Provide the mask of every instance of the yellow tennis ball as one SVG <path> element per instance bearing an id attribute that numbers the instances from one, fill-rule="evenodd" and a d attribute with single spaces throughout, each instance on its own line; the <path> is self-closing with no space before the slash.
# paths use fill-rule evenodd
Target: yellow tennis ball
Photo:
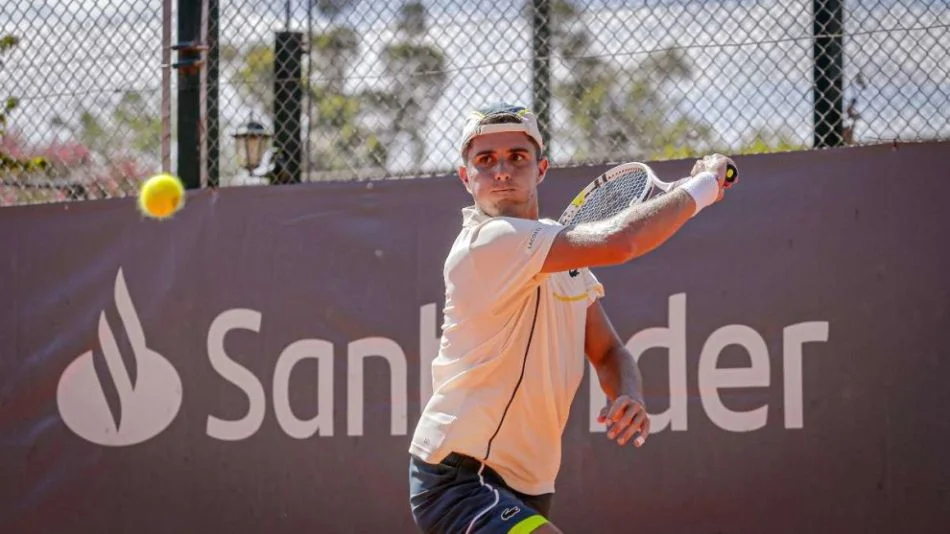
<path id="1" fill-rule="evenodd" d="M 168 173 L 163 173 L 151 177 L 143 183 L 138 196 L 138 205 L 141 212 L 147 216 L 158 219 L 164 219 L 170 217 L 183 206 L 185 198 L 185 188 L 180 179 Z"/>

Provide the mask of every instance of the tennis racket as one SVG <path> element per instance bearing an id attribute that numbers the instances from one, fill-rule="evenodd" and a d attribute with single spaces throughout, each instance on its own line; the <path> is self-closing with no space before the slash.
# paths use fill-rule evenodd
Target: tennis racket
<path id="1" fill-rule="evenodd" d="M 661 181 L 647 164 L 636 162 L 628 162 L 614 167 L 601 174 L 580 191 L 563 212 L 559 219 L 560 224 L 569 225 L 609 219 L 628 207 L 669 192 L 673 189 L 674 183 Z M 732 183 L 738 178 L 738 169 L 729 163 L 726 172 L 726 181 Z"/>

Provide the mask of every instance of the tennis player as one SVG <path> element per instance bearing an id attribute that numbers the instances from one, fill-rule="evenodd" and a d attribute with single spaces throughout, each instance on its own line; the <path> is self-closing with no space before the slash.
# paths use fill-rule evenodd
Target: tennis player
<path id="1" fill-rule="evenodd" d="M 549 518 L 561 456 L 561 439 L 585 366 L 584 353 L 592 364 L 608 401 L 599 414 L 608 438 L 621 445 L 643 446 L 650 429 L 638 366 L 613 328 L 600 303 L 605 290 L 588 267 L 621 264 L 657 248 L 703 208 L 722 199 L 727 158 L 717 154 L 697 161 L 690 176 L 671 192 L 628 209 L 607 222 L 566 227 L 540 217 L 537 190 L 550 164 L 542 155 L 544 144 L 533 112 L 523 107 L 500 103 L 472 113 L 465 124 L 459 146 L 462 161 L 457 173 L 475 204 L 462 209 L 462 228 L 444 263 L 445 300 L 444 321 L 439 353 L 432 363 L 433 394 L 423 410 L 410 444 L 409 487 L 411 510 L 416 524 L 425 533 L 561 533 Z"/>

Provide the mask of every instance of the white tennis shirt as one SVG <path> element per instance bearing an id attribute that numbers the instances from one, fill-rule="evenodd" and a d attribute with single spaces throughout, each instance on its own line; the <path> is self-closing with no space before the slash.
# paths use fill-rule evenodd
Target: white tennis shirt
<path id="1" fill-rule="evenodd" d="M 485 216 L 471 207 L 462 210 L 463 226 L 444 264 L 445 297 L 444 316 L 439 353 L 432 363 L 433 393 L 424 408 L 411 441 L 409 452 L 428 462 L 437 463 L 452 452 L 473 456 L 497 471 L 512 488 L 531 495 L 553 492 L 561 460 L 561 442 L 571 406 L 585 369 L 584 338 L 587 307 L 604 294 L 603 287 L 587 268 L 577 272 L 539 273 L 549 249 L 563 227 L 554 221 Z"/>

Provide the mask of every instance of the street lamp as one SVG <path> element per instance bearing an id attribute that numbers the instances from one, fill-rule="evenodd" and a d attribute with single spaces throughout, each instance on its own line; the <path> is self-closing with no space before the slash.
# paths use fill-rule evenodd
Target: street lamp
<path id="1" fill-rule="evenodd" d="M 254 170 L 259 166 L 272 136 L 263 125 L 255 121 L 251 120 L 240 128 L 232 137 L 235 139 L 237 156 L 239 165 L 244 168 L 252 175 Z"/>

